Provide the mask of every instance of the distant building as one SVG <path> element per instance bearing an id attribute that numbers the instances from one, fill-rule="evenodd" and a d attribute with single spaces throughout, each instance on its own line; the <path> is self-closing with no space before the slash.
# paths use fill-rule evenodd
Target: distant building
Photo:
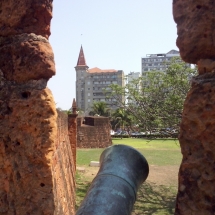
<path id="1" fill-rule="evenodd" d="M 139 80 L 139 82 L 134 84 L 133 81 L 137 79 L 141 76 L 140 72 L 130 72 L 127 76 L 127 83 L 130 84 L 138 91 L 141 89 L 141 83 Z M 128 103 L 133 103 L 134 105 L 134 100 L 133 102 L 130 98 L 129 100 L 129 96 L 128 95 L 127 103 L 130 104 Z"/>
<path id="2" fill-rule="evenodd" d="M 172 50 L 167 53 L 151 54 L 147 54 L 146 57 L 141 59 L 142 75 L 146 72 L 154 70 L 159 71 L 165 71 L 165 70 L 167 66 L 165 63 L 166 62 L 170 62 L 173 57 L 178 57 L 180 56 L 179 51 L 173 50 Z"/>
<path id="3" fill-rule="evenodd" d="M 110 99 L 106 98 L 106 94 L 111 93 L 111 89 L 109 92 L 107 87 L 111 84 L 117 84 L 121 86 L 124 86 L 124 73 L 122 70 L 108 69 L 103 70 L 96 67 L 91 69 L 87 66 L 82 46 L 81 47 L 77 64 L 75 68 L 76 72 L 76 99 L 77 107 L 84 111 L 86 116 L 89 113 L 94 102 L 101 101 L 106 102 L 109 107 L 112 108 L 117 108 L 114 104 L 114 99 Z M 106 89 L 106 93 L 104 93 L 104 89 Z"/>
<path id="4" fill-rule="evenodd" d="M 127 76 L 127 81 L 128 83 L 132 81 L 133 80 L 138 79 L 140 76 L 140 72 L 130 72 Z"/>

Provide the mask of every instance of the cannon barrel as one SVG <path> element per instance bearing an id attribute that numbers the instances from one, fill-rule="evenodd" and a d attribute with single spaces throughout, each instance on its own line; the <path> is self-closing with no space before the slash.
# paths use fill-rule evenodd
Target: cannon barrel
<path id="1" fill-rule="evenodd" d="M 76 214 L 77 215 L 130 215 L 132 211 L 136 198 L 138 188 L 146 179 L 148 175 L 149 171 L 149 167 L 147 162 L 143 155 L 139 152 L 133 148 L 125 145 L 115 145 L 105 149 L 102 153 L 100 157 L 100 168 L 89 189 Z"/>

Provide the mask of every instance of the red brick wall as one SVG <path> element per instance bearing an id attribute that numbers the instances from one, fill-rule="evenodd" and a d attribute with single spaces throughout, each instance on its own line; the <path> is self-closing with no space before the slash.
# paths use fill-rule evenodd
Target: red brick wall
<path id="1" fill-rule="evenodd" d="M 79 117 L 77 119 L 77 147 L 82 148 L 104 148 L 109 146 L 113 144 L 112 143 L 110 132 L 110 127 L 109 118 L 105 117 L 87 117 L 83 118 Z"/>
<path id="2" fill-rule="evenodd" d="M 59 215 L 63 214 L 64 215 L 75 215 L 75 166 L 71 147 L 69 139 L 68 130 L 68 115 L 62 112 L 58 111 L 57 126 L 58 126 L 57 135 L 53 157 L 52 164 L 53 187 L 53 191 L 55 200 L 55 214 Z"/>
<path id="3" fill-rule="evenodd" d="M 77 139 L 77 114 L 69 114 L 68 117 L 68 131 L 71 147 L 73 159 L 74 165 L 75 168 L 76 166 L 76 155 Z"/>

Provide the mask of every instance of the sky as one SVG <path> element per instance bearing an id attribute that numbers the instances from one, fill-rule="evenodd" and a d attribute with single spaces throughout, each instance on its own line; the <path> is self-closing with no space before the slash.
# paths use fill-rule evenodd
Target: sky
<path id="1" fill-rule="evenodd" d="M 51 23 L 51 35 L 49 40 L 53 49 L 55 58 L 56 74 L 49 80 L 48 85 L 52 92 L 57 107 L 67 110 L 72 106 L 72 102 L 76 95 L 75 86 L 76 77 L 75 66 L 76 66 L 81 45 L 82 45 L 87 65 L 91 68 L 96 67 L 103 69 L 110 69 L 123 70 L 125 74 L 132 72 L 141 72 L 141 58 L 146 56 L 146 54 L 165 53 L 173 49 L 178 50 L 176 44 L 177 32 L 176 25 L 173 19 L 172 12 L 172 0 L 85 0 L 53 0 L 53 17 Z"/>

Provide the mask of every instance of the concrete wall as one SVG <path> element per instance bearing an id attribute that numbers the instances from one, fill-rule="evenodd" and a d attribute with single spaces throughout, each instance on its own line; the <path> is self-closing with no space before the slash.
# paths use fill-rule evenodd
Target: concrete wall
<path id="1" fill-rule="evenodd" d="M 87 117 L 83 118 L 78 116 L 77 121 L 77 147 L 82 148 L 104 148 L 109 146 L 112 145 L 112 142 L 110 133 L 110 129 L 109 118 L 105 117 Z"/>

